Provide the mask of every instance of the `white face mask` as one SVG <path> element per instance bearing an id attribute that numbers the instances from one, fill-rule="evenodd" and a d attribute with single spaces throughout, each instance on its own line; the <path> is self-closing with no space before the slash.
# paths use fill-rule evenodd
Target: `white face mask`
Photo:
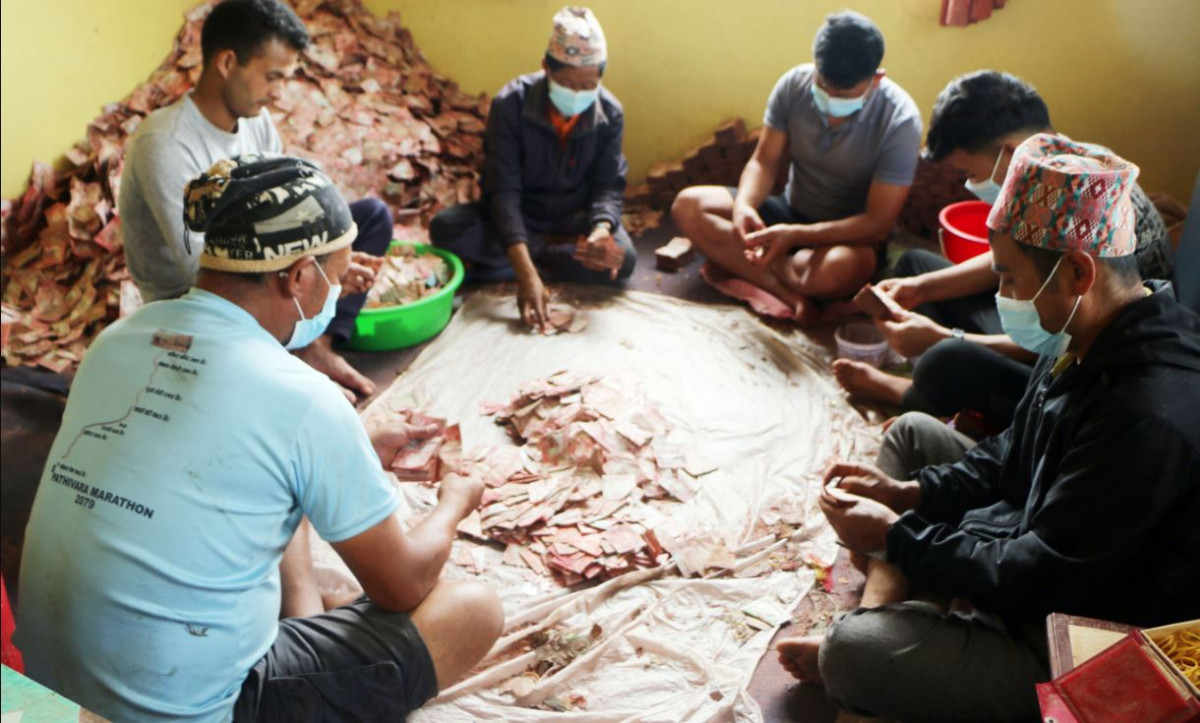
<path id="1" fill-rule="evenodd" d="M 1060 331 L 1056 333 L 1047 332 L 1043 327 L 1035 303 L 1037 299 L 1049 284 L 1065 257 L 1061 256 L 1037 293 L 1029 300 L 1019 300 L 1007 298 L 997 293 L 995 298 L 998 312 L 1003 330 L 1016 343 L 1025 349 L 1041 356 L 1056 358 L 1065 353 L 1071 341 L 1071 336 L 1066 330 L 1078 309 L 1082 296 L 1078 297 L 1070 315 Z"/>
<path id="2" fill-rule="evenodd" d="M 312 318 L 305 318 L 303 311 L 297 299 L 293 297 L 300 319 L 296 324 L 291 336 L 285 345 L 286 350 L 295 350 L 305 348 L 319 337 L 323 333 L 336 314 L 336 308 L 341 290 L 341 285 L 332 285 L 322 268 L 320 262 L 315 262 L 316 268 L 329 288 L 325 302 L 320 312 Z"/>
<path id="3" fill-rule="evenodd" d="M 981 200 L 990 204 L 994 204 L 998 198 L 1002 187 L 993 180 L 999 167 L 1000 161 L 1004 154 L 1004 148 L 1001 148 L 995 162 L 991 173 L 988 178 L 980 182 L 974 182 L 968 179 L 964 184 L 967 189 Z"/>
<path id="4" fill-rule="evenodd" d="M 824 114 L 836 118 L 844 118 L 861 110 L 870 91 L 869 89 L 861 96 L 854 98 L 834 98 L 830 96 L 814 82 L 811 87 L 815 105 Z"/>

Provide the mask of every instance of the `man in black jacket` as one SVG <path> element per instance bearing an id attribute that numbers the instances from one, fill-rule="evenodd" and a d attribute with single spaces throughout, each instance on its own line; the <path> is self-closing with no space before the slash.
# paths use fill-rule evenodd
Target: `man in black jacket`
<path id="1" fill-rule="evenodd" d="M 825 638 L 800 638 L 780 644 L 781 660 L 800 679 L 822 683 L 833 700 L 859 712 L 905 719 L 1006 720 L 1037 718 L 1035 683 L 1049 678 L 1044 619 L 1053 610 L 1147 626 L 1200 617 L 1200 318 L 1176 302 L 1166 284 L 1143 285 L 1137 270 L 1130 193 L 1138 168 L 1101 148 L 1039 133 L 1020 146 L 987 224 L 1000 286 L 996 302 L 1007 334 L 1041 357 L 1010 429 L 975 446 L 957 463 L 919 469 L 911 481 L 899 481 L 863 465 L 837 464 L 830 470 L 820 506 L 847 548 L 870 558 L 863 607 L 836 624 Z M 954 601 L 951 607 L 905 599 L 914 588 Z"/>
<path id="2" fill-rule="evenodd" d="M 624 117 L 620 102 L 600 84 L 607 58 L 605 38 L 596 17 L 587 8 L 565 8 L 557 14 L 541 72 L 518 77 L 503 88 L 492 102 L 485 139 L 485 161 L 482 202 L 457 205 L 435 216 L 429 228 L 432 244 L 458 254 L 469 267 L 468 278 L 480 281 L 516 279 L 522 320 L 536 329 L 545 328 L 548 293 L 537 266 L 564 280 L 613 281 L 630 276 L 637 256 L 628 233 L 620 224 L 627 169 L 622 147 Z"/>

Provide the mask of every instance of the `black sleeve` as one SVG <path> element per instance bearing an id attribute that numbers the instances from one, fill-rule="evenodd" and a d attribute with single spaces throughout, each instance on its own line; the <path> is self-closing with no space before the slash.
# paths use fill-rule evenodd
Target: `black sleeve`
<path id="1" fill-rule="evenodd" d="M 489 215 L 505 248 L 527 240 L 528 236 L 521 210 L 522 178 L 521 155 L 519 128 L 521 103 L 519 95 L 514 94 L 493 103 L 489 114 L 486 132 L 486 152 L 484 169 L 483 190 Z"/>
<path id="2" fill-rule="evenodd" d="M 593 191 L 589 220 L 589 227 L 601 221 L 609 221 L 614 229 L 620 224 L 628 167 L 622 148 L 623 138 L 623 114 L 617 111 L 613 120 L 602 136 L 597 151 L 597 158 L 589 174 L 591 184 Z"/>
<path id="3" fill-rule="evenodd" d="M 921 502 L 916 512 L 926 521 L 956 525 L 967 511 L 987 506 L 1001 500 L 1001 469 L 1012 445 L 1012 427 L 1002 433 L 986 439 L 969 450 L 960 461 L 952 464 L 931 466 L 918 470 L 915 477 L 921 487 Z"/>
<path id="4" fill-rule="evenodd" d="M 1071 447 L 1048 479 L 1030 492 L 1043 498 L 1022 535 L 1003 539 L 989 539 L 959 530 L 952 524 L 932 524 L 919 514 L 907 513 L 888 531 L 887 559 L 899 566 L 916 587 L 969 600 L 974 604 L 1011 620 L 1030 620 L 1054 610 L 1077 609 L 1102 582 L 1111 591 L 1111 580 L 1134 561 L 1147 540 L 1200 479 L 1200 455 L 1176 430 L 1155 419 L 1138 418 L 1111 407 L 1084 424 L 1073 436 Z"/>

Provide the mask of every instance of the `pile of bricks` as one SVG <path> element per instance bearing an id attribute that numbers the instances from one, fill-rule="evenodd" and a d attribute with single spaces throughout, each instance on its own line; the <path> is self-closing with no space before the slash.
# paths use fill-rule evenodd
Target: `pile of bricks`
<path id="1" fill-rule="evenodd" d="M 630 187 L 627 191 L 625 221 L 627 227 L 634 232 L 657 226 L 663 212 L 669 209 L 677 194 L 685 188 L 695 185 L 711 185 L 736 186 L 746 164 L 753 155 L 761 132 L 761 127 L 747 132 L 744 120 L 739 117 L 724 121 L 707 141 L 688 152 L 681 161 L 670 163 L 661 162 L 652 165 L 647 175 L 645 184 Z M 781 168 L 772 193 L 781 193 L 786 183 L 789 164 L 784 163 Z"/>
<path id="2" fill-rule="evenodd" d="M 898 226 L 920 236 L 935 239 L 939 225 L 938 215 L 945 206 L 962 200 L 978 200 L 964 185 L 965 176 L 945 162 L 934 163 L 921 158 L 908 198 L 898 220 Z"/>

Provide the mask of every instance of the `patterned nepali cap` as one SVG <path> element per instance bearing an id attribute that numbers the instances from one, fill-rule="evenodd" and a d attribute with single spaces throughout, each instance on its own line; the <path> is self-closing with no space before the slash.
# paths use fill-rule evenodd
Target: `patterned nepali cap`
<path id="1" fill-rule="evenodd" d="M 1100 146 L 1075 142 L 1060 136 L 1037 134 L 1023 142 L 1015 151 L 1002 190 L 987 219 L 987 227 L 994 231 L 1011 235 L 1017 242 L 1057 250 L 1077 249 L 1098 257 L 1118 257 L 1134 253 L 1136 244 L 1131 193 L 1140 168 Z"/>
<path id="2" fill-rule="evenodd" d="M 575 67 L 594 67 L 606 62 L 607 55 L 605 37 L 598 21 L 590 9 L 583 7 L 565 7 L 554 16 L 553 27 L 548 46 L 547 55 L 564 64 Z"/>
<path id="3" fill-rule="evenodd" d="M 271 154 L 246 154 L 234 158 L 218 161 L 205 173 L 189 182 L 185 188 L 184 223 L 190 231 L 205 234 L 205 245 L 199 261 L 201 267 L 221 271 L 244 273 L 270 272 L 286 268 L 303 256 L 327 254 L 350 245 L 358 234 L 347 204 L 329 178 L 314 164 L 306 160 Z"/>

